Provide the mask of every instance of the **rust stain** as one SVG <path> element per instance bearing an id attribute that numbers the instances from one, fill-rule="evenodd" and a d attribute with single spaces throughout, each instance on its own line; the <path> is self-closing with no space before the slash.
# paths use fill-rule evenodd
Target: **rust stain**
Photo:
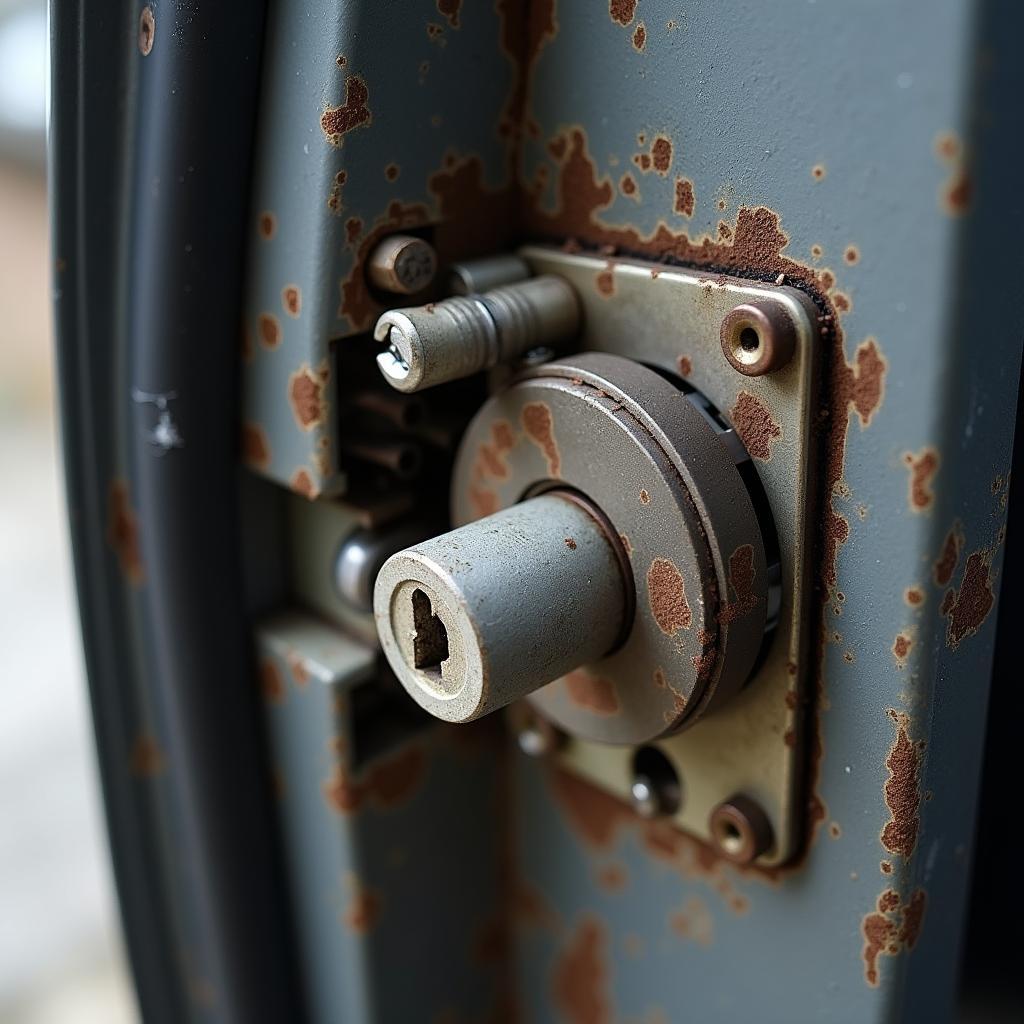
<path id="1" fill-rule="evenodd" d="M 992 553 L 988 550 L 978 550 L 969 555 L 965 565 L 959 588 L 949 590 L 944 597 L 940 610 L 941 614 L 948 619 L 946 642 L 949 649 L 956 650 L 964 639 L 977 634 L 995 604 L 990 575 Z"/>
<path id="2" fill-rule="evenodd" d="M 608 961 L 608 939 L 606 926 L 592 914 L 582 918 L 566 946 L 559 954 L 554 965 L 553 992 L 554 1003 L 567 1024 L 610 1024 L 612 1017 L 611 1003 L 608 991 L 610 976 Z"/>
<path id="3" fill-rule="evenodd" d="M 822 181 L 826 176 L 826 167 L 822 164 L 815 164 L 811 170 L 811 176 L 816 181 Z"/>
<path id="4" fill-rule="evenodd" d="M 256 423 L 246 422 L 242 424 L 241 445 L 241 453 L 243 461 L 254 468 L 265 469 L 271 464 L 271 451 L 268 438 L 264 430 Z"/>
<path id="5" fill-rule="evenodd" d="M 368 104 L 369 94 L 367 86 L 361 77 L 353 75 L 347 78 L 345 83 L 346 95 L 345 103 L 336 107 L 328 107 L 323 113 L 320 120 L 321 127 L 326 138 L 333 146 L 341 146 L 345 134 L 357 128 L 370 124 L 372 119 Z"/>
<path id="6" fill-rule="evenodd" d="M 490 477 L 501 480 L 508 479 L 509 471 L 506 457 L 516 444 L 515 434 L 510 424 L 504 420 L 495 420 L 491 427 L 491 441 L 482 443 L 478 451 L 478 457 L 474 466 L 474 475 L 480 478 Z"/>
<path id="7" fill-rule="evenodd" d="M 681 908 L 669 914 L 669 924 L 673 932 L 683 939 L 691 940 L 704 947 L 710 947 L 714 941 L 714 920 L 707 905 L 700 897 L 695 895 L 689 898 Z"/>
<path id="8" fill-rule="evenodd" d="M 289 482 L 291 489 L 296 493 L 303 496 L 309 500 L 314 500 L 318 497 L 320 492 L 318 487 L 305 467 L 301 467 L 292 474 Z"/>
<path id="9" fill-rule="evenodd" d="M 155 40 L 155 18 L 152 6 L 147 4 L 143 8 L 140 15 L 138 34 L 138 47 L 142 56 L 147 56 L 151 53 Z"/>
<path id="10" fill-rule="evenodd" d="M 912 637 L 905 632 L 901 632 L 896 635 L 892 648 L 893 655 L 899 667 L 904 667 L 908 656 L 913 645 Z"/>
<path id="11" fill-rule="evenodd" d="M 657 136 L 652 142 L 648 152 L 635 154 L 633 158 L 634 164 L 640 169 L 641 173 L 647 173 L 652 170 L 662 177 L 667 176 L 671 166 L 673 157 L 673 148 L 670 140 L 664 136 Z"/>
<path id="12" fill-rule="evenodd" d="M 499 122 L 499 134 L 509 143 L 511 160 L 516 158 L 516 144 L 525 126 L 528 131 L 537 129 L 530 112 L 533 70 L 543 48 L 556 37 L 559 28 L 556 15 L 556 0 L 532 0 L 524 12 L 521 0 L 496 0 L 495 8 L 501 23 L 501 48 L 512 63 L 513 82 Z"/>
<path id="13" fill-rule="evenodd" d="M 462 0 L 437 0 L 436 6 L 439 13 L 446 18 L 449 25 L 452 29 L 458 29 L 460 26 L 460 11 L 462 4 Z"/>
<path id="14" fill-rule="evenodd" d="M 289 316 L 296 318 L 300 315 L 301 309 L 301 291 L 298 285 L 292 284 L 288 284 L 282 290 L 282 305 Z"/>
<path id="15" fill-rule="evenodd" d="M 542 402 L 530 402 L 523 407 L 521 415 L 523 427 L 529 439 L 540 448 L 546 459 L 549 474 L 553 477 L 560 476 L 560 454 L 554 437 L 552 414 L 547 404 Z"/>
<path id="16" fill-rule="evenodd" d="M 400 166 L 393 162 L 386 165 L 384 170 L 384 174 L 387 181 L 392 182 L 396 181 L 400 174 Z"/>
<path id="17" fill-rule="evenodd" d="M 598 885 L 607 892 L 620 892 L 626 888 L 628 881 L 628 876 L 624 865 L 614 862 L 602 866 L 599 870 L 597 876 Z"/>
<path id="18" fill-rule="evenodd" d="M 860 254 L 858 248 L 853 245 L 848 245 L 844 252 L 844 261 L 849 265 L 854 265 L 858 263 L 860 258 Z"/>
<path id="19" fill-rule="evenodd" d="M 687 356 L 680 355 L 677 360 L 677 365 L 680 376 L 688 378 L 692 375 L 693 369 L 692 360 Z"/>
<path id="20" fill-rule="evenodd" d="M 773 443 L 782 436 L 782 430 L 774 420 L 770 411 L 758 397 L 744 389 L 739 394 L 736 402 L 730 411 L 730 415 L 738 436 L 751 456 L 761 461 L 771 461 Z"/>
<path id="21" fill-rule="evenodd" d="M 634 48 L 639 52 L 643 52 L 645 48 L 647 37 L 646 25 L 642 21 L 637 24 L 632 37 L 632 43 Z"/>
<path id="22" fill-rule="evenodd" d="M 612 21 L 623 27 L 629 26 L 634 18 L 637 0 L 609 0 L 609 13 Z"/>
<path id="23" fill-rule="evenodd" d="M 692 613 L 685 592 L 685 582 L 678 568 L 671 560 L 664 558 L 656 558 L 652 562 L 647 574 L 648 599 L 652 614 L 661 631 L 668 636 L 672 636 L 681 629 L 690 629 L 692 622 Z"/>
<path id="24" fill-rule="evenodd" d="M 289 650 L 286 656 L 286 661 L 293 679 L 298 687 L 303 688 L 308 684 L 310 677 L 305 660 L 296 650 Z"/>
<path id="25" fill-rule="evenodd" d="M 950 215 L 958 216 L 964 213 L 969 207 L 973 194 L 973 183 L 966 170 L 961 168 L 953 176 L 949 182 L 944 186 L 943 199 L 944 208 Z"/>
<path id="26" fill-rule="evenodd" d="M 609 680 L 594 676 L 582 669 L 577 669 L 565 676 L 564 681 L 569 699 L 578 706 L 599 715 L 615 715 L 619 710 L 619 702 L 613 685 Z"/>
<path id="27" fill-rule="evenodd" d="M 753 545 L 746 544 L 739 547 L 733 551 L 729 558 L 729 583 L 736 600 L 725 603 L 718 615 L 719 623 L 727 624 L 747 614 L 754 609 L 760 600 L 754 589 L 755 570 Z"/>
<path id="28" fill-rule="evenodd" d="M 351 898 L 344 915 L 344 923 L 349 930 L 361 935 L 365 935 L 371 931 L 379 919 L 381 908 L 381 896 L 377 890 L 366 887 L 355 876 L 350 876 Z"/>
<path id="29" fill-rule="evenodd" d="M 258 318 L 258 336 L 262 345 L 268 349 L 274 349 L 280 344 L 282 337 L 280 322 L 275 315 L 268 313 L 261 313 Z"/>
<path id="30" fill-rule="evenodd" d="M 964 541 L 959 522 L 955 521 L 945 539 L 941 553 L 933 568 L 933 578 L 937 586 L 946 586 L 950 581 L 957 566 Z"/>
<path id="31" fill-rule="evenodd" d="M 519 880 L 515 887 L 513 899 L 513 907 L 516 921 L 523 926 L 535 928 L 555 934 L 561 933 L 564 925 L 558 912 L 539 888 L 523 880 Z"/>
<path id="32" fill-rule="evenodd" d="M 573 538 L 567 537 L 564 541 L 567 547 L 571 550 L 577 550 L 577 543 Z"/>
<path id="33" fill-rule="evenodd" d="M 427 757 L 420 747 L 411 747 L 372 766 L 360 777 L 351 775 L 339 763 L 323 784 L 323 795 L 329 806 L 339 813 L 347 815 L 355 812 L 367 804 L 379 810 L 388 810 L 405 803 L 413 796 L 426 774 Z"/>
<path id="34" fill-rule="evenodd" d="M 939 455 L 934 448 L 926 447 L 918 453 L 904 452 L 903 460 L 909 471 L 909 505 L 912 511 L 921 512 L 932 506 L 934 500 L 933 481 L 939 467 Z"/>
<path id="35" fill-rule="evenodd" d="M 876 910 L 863 918 L 861 931 L 864 941 L 862 955 L 865 966 L 865 980 L 870 987 L 877 987 L 879 982 L 878 960 L 882 956 L 896 956 L 905 950 L 913 950 L 919 937 L 928 898 L 923 889 L 917 888 L 905 904 L 897 892 L 887 888 L 877 899 Z"/>
<path id="36" fill-rule="evenodd" d="M 132 745 L 129 757 L 130 771 L 137 778 L 150 779 L 162 774 L 166 763 L 166 757 L 161 746 L 155 736 L 148 732 L 142 732 L 136 738 Z"/>
<path id="37" fill-rule="evenodd" d="M 910 858 L 916 846 L 920 823 L 919 814 L 921 801 L 920 774 L 924 741 L 913 742 L 909 735 L 909 715 L 889 708 L 887 712 L 896 729 L 896 736 L 886 760 L 888 778 L 884 786 L 884 798 L 891 817 L 882 830 L 880 838 L 885 849 L 906 859 Z"/>
<path id="38" fill-rule="evenodd" d="M 290 376 L 288 392 L 290 405 L 296 422 L 302 430 L 309 431 L 323 423 L 325 414 L 325 403 L 323 395 L 325 381 L 323 372 L 314 372 L 307 364 L 303 364 L 297 371 Z"/>
<path id="39" fill-rule="evenodd" d="M 275 215 L 269 211 L 265 211 L 260 216 L 258 222 L 258 226 L 260 237 L 264 240 L 271 240 L 276 233 L 277 224 Z"/>
<path id="40" fill-rule="evenodd" d="M 259 667 L 259 673 L 260 689 L 265 701 L 271 704 L 279 704 L 283 702 L 287 693 L 285 684 L 275 660 L 269 657 L 260 658 Z"/>
<path id="41" fill-rule="evenodd" d="M 629 197 L 639 199 L 638 187 L 635 179 L 631 174 L 625 173 L 620 180 L 619 187 L 622 194 Z M 564 147 L 564 139 L 561 140 Z"/>
<path id="42" fill-rule="evenodd" d="M 346 235 L 346 244 L 350 247 L 358 241 L 362 232 L 363 224 L 362 220 L 357 217 L 352 217 L 347 220 L 345 225 Z"/>
<path id="43" fill-rule="evenodd" d="M 121 572 L 131 585 L 137 587 L 144 583 L 145 575 L 142 559 L 137 517 L 131 503 L 128 482 L 122 479 L 113 479 L 108 490 L 106 540 L 116 555 Z"/>
<path id="44" fill-rule="evenodd" d="M 631 557 L 633 552 L 632 544 L 628 536 L 624 533 L 620 533 L 619 537 L 627 556 Z"/>
<path id="45" fill-rule="evenodd" d="M 597 274 L 595 283 L 598 293 L 606 298 L 610 297 L 615 293 L 614 265 L 614 261 L 609 261 L 604 269 Z"/>
<path id="46" fill-rule="evenodd" d="M 914 586 L 907 589 L 904 596 L 907 604 L 913 607 L 919 606 L 923 603 L 925 595 L 921 587 Z"/>
<path id="47" fill-rule="evenodd" d="M 675 182 L 675 192 L 674 211 L 678 214 L 688 217 L 692 217 L 695 207 L 695 195 L 692 181 L 685 178 L 677 178 Z"/>
<path id="48" fill-rule="evenodd" d="M 732 227 L 724 220 L 719 222 L 717 228 L 719 239 L 726 241 L 731 241 L 733 234 Z"/>

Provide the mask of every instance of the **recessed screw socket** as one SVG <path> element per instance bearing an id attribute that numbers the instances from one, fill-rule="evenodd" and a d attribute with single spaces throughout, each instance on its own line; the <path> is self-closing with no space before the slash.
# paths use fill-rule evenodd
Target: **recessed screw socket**
<path id="1" fill-rule="evenodd" d="M 510 362 L 539 346 L 557 347 L 576 334 L 581 320 L 577 295 L 566 281 L 553 275 L 544 275 L 477 294 L 453 297 L 427 305 L 388 311 L 378 320 L 373 336 L 387 347 L 377 357 L 377 363 L 389 385 L 407 394 L 472 375 L 501 363 Z"/>
<path id="2" fill-rule="evenodd" d="M 720 336 L 723 353 L 734 369 L 747 376 L 759 376 L 779 370 L 791 361 L 796 348 L 796 325 L 784 306 L 778 302 L 752 301 L 735 306 L 722 321 Z"/>
<path id="3" fill-rule="evenodd" d="M 422 238 L 403 235 L 392 235 L 381 241 L 372 252 L 368 264 L 368 275 L 372 284 L 382 291 L 394 294 L 413 295 L 422 292 L 432 284 L 437 272 L 437 258 L 434 248 Z"/>
<path id="4" fill-rule="evenodd" d="M 749 864 L 770 850 L 774 842 L 773 830 L 767 815 L 757 802 L 742 794 L 737 794 L 712 809 L 709 823 L 712 840 L 719 853 L 725 858 L 738 864 Z"/>

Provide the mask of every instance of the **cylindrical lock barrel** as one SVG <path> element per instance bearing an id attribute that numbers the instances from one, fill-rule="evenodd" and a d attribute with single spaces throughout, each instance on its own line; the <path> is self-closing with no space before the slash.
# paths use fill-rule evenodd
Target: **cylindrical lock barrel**
<path id="1" fill-rule="evenodd" d="M 374 608 L 379 637 L 391 667 L 411 696 L 428 712 L 449 722 L 468 722 L 507 705 L 580 666 L 603 657 L 617 645 L 627 624 L 627 583 L 615 542 L 598 514 L 573 497 L 551 491 L 397 553 L 384 564 L 375 585 Z"/>

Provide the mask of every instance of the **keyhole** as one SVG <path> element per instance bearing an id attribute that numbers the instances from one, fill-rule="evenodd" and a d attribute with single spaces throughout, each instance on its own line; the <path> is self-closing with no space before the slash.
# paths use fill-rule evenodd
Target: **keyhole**
<path id="1" fill-rule="evenodd" d="M 412 592 L 413 622 L 415 631 L 413 639 L 413 651 L 415 668 L 434 678 L 441 678 L 442 664 L 449 656 L 449 647 L 447 630 L 439 617 L 433 613 L 431 600 L 425 592 L 417 588 Z"/>

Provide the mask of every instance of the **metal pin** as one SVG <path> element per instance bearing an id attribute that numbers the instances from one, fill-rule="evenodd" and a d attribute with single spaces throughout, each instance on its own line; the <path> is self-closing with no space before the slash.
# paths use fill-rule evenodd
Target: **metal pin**
<path id="1" fill-rule="evenodd" d="M 389 469 L 403 479 L 408 479 L 416 476 L 421 468 L 422 454 L 417 446 L 402 442 L 345 440 L 342 444 L 342 451 L 353 458 Z"/>
<path id="2" fill-rule="evenodd" d="M 382 291 L 395 294 L 412 295 L 424 291 L 432 283 L 437 271 L 437 256 L 432 246 L 424 239 L 413 236 L 394 235 L 386 238 L 375 247 L 369 259 L 367 270 L 371 283 Z"/>
<path id="3" fill-rule="evenodd" d="M 510 254 L 500 254 L 493 256 L 451 265 L 449 272 L 449 287 L 453 294 L 462 296 L 486 292 L 495 288 L 530 278 L 530 270 L 528 264 L 520 257 Z"/>

